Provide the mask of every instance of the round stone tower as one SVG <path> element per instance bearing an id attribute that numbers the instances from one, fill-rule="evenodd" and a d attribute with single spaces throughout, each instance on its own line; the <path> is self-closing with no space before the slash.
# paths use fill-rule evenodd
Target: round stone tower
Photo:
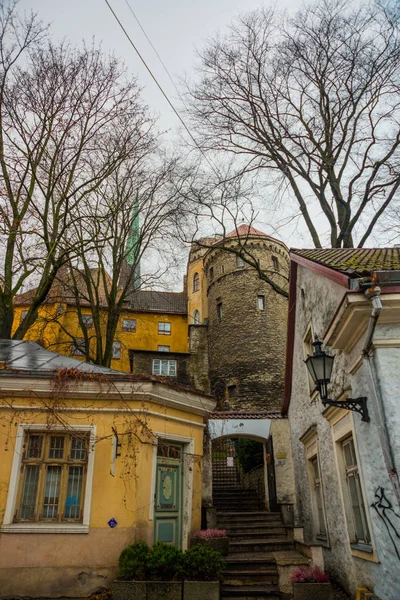
<path id="1" fill-rule="evenodd" d="M 204 269 L 207 284 L 208 314 L 209 372 L 211 392 L 217 399 L 221 410 L 236 410 L 250 412 L 274 410 L 280 410 L 283 395 L 287 325 L 287 298 L 273 289 L 269 284 L 260 278 L 255 268 L 247 264 L 236 254 L 229 252 L 229 248 L 244 248 L 280 287 L 287 289 L 289 266 L 288 250 L 284 243 L 246 225 L 242 225 L 207 251 L 204 257 Z"/>

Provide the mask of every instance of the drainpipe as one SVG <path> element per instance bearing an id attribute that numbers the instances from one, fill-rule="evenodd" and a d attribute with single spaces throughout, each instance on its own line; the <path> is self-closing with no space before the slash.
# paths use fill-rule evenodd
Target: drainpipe
<path id="1" fill-rule="evenodd" d="M 364 346 L 362 352 L 363 358 L 367 365 L 372 388 L 375 399 L 375 424 L 377 428 L 388 474 L 398 503 L 400 504 L 400 484 L 388 433 L 386 416 L 380 390 L 377 384 L 375 370 L 371 362 L 370 350 L 373 342 L 373 337 L 380 314 L 382 310 L 382 304 L 380 298 L 381 288 L 374 286 L 365 291 L 365 296 L 372 301 L 372 309 L 368 325 Z"/>

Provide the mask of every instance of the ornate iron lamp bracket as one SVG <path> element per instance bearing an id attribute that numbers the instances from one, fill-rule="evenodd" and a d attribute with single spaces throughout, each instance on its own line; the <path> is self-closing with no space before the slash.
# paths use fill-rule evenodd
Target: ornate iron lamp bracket
<path id="1" fill-rule="evenodd" d="M 361 397 L 353 399 L 350 398 L 343 401 L 335 401 L 327 399 L 326 400 L 322 399 L 323 406 L 324 405 L 332 406 L 349 410 L 359 413 L 362 417 L 362 421 L 366 422 L 370 421 L 367 405 L 367 397 Z"/>

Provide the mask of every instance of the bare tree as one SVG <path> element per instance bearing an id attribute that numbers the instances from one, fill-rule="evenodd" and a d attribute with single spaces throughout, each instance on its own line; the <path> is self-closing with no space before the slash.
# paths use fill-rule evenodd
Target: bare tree
<path id="1" fill-rule="evenodd" d="M 94 193 L 133 152 L 145 154 L 153 142 L 151 132 L 153 124 L 140 100 L 138 86 L 135 80 L 126 80 L 124 69 L 115 57 L 104 57 L 100 49 L 94 47 L 74 49 L 65 44 L 55 45 L 48 39 L 46 31 L 34 16 L 21 20 L 13 7 L 2 5 L 0 21 L 0 165 L 2 176 L 0 206 L 0 242 L 3 252 L 0 285 L 0 338 L 11 337 L 14 298 L 25 284 L 34 280 L 37 284 L 28 313 L 12 336 L 21 340 L 38 315 L 38 309 L 45 300 L 60 267 L 93 246 L 93 239 L 88 235 L 79 238 L 71 233 L 78 224 L 86 222 L 91 214 L 89 204 Z"/>
<path id="2" fill-rule="evenodd" d="M 270 10 L 258 10 L 239 19 L 226 37 L 214 39 L 200 55 L 200 80 L 189 87 L 188 102 L 193 125 L 203 150 L 215 153 L 232 153 L 237 159 L 237 176 L 249 173 L 275 185 L 276 197 L 291 204 L 293 212 L 302 216 L 315 246 L 320 248 L 326 240 L 325 231 L 329 232 L 329 244 L 333 247 L 363 246 L 390 204 L 399 196 L 400 176 L 400 64 L 399 13 L 389 9 L 389 4 L 339 0 L 319 0 L 287 18 Z"/>
<path id="3" fill-rule="evenodd" d="M 154 152 L 146 154 L 138 153 L 122 164 L 95 192 L 91 204 L 92 218 L 85 221 L 80 220 L 75 223 L 75 244 L 85 249 L 70 266 L 68 274 L 56 286 L 72 306 L 71 310 L 76 313 L 83 340 L 82 349 L 87 361 L 109 367 L 113 354 L 113 346 L 122 311 L 128 307 L 138 289 L 157 283 L 164 274 L 153 255 L 161 248 L 169 250 L 168 242 L 175 243 L 174 233 L 179 222 L 185 218 L 184 198 L 179 192 L 185 181 L 178 172 L 176 159 L 168 159 Z M 55 314 L 51 320 L 58 324 L 68 345 L 74 343 L 74 331 L 63 325 L 63 315 Z M 145 254 L 153 253 L 152 265 L 144 272 L 140 269 Z M 83 245 L 88 235 L 93 240 L 93 247 L 89 252 Z M 41 322 L 42 327 L 46 327 L 50 319 L 43 318 Z M 91 317 L 90 322 L 85 318 L 89 309 Z"/>

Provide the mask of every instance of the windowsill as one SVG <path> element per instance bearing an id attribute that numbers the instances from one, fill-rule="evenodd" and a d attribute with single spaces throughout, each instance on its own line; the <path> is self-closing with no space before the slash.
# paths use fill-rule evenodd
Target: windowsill
<path id="1" fill-rule="evenodd" d="M 3 525 L 0 528 L 0 533 L 62 533 L 85 534 L 89 533 L 89 526 L 81 523 L 47 523 L 43 522 L 41 523 L 15 523 Z"/>
<path id="2" fill-rule="evenodd" d="M 376 555 L 372 546 L 368 544 L 356 543 L 358 544 L 350 544 L 350 551 L 353 556 L 365 560 L 373 562 L 378 563 L 379 561 Z"/>

